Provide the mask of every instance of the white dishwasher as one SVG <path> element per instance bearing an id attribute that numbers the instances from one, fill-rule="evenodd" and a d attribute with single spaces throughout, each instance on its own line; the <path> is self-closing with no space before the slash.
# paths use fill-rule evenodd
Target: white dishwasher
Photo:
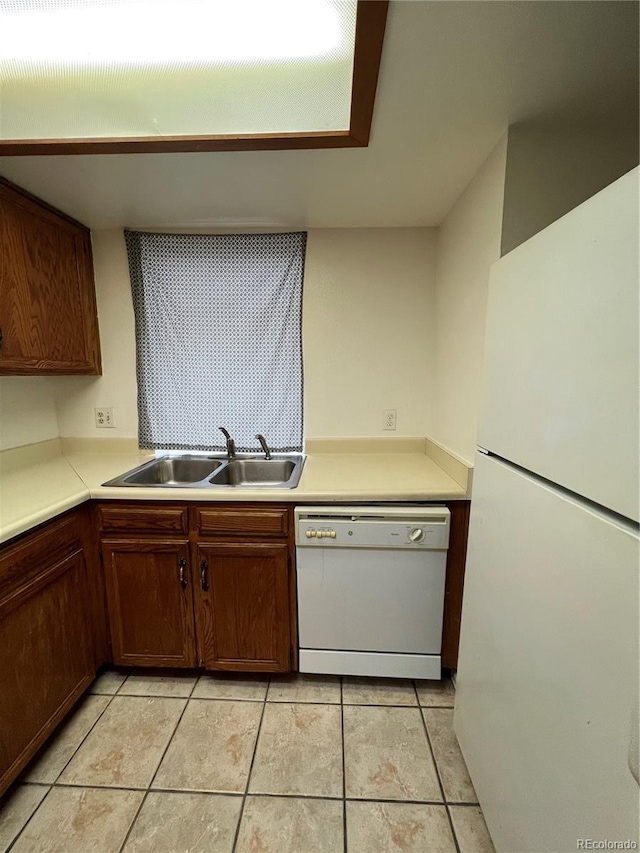
<path id="1" fill-rule="evenodd" d="M 349 507 L 302 506 L 295 508 L 299 645 L 299 670 L 308 673 L 437 679 L 441 677 L 441 646 L 447 549 L 449 540 L 450 514 L 446 507 L 353 506 Z"/>

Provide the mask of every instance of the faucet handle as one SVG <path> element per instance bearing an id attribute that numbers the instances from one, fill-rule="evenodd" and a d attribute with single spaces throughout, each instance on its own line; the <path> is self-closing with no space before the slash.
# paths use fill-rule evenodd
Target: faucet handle
<path id="1" fill-rule="evenodd" d="M 265 455 L 265 459 L 268 460 L 272 459 L 270 449 L 264 436 L 260 434 L 256 434 L 255 438 L 256 438 L 259 442 Z"/>
<path id="2" fill-rule="evenodd" d="M 226 440 L 227 454 L 229 460 L 234 459 L 236 454 L 235 444 L 234 440 L 229 433 L 223 426 L 219 427 L 220 431 L 224 434 Z"/>

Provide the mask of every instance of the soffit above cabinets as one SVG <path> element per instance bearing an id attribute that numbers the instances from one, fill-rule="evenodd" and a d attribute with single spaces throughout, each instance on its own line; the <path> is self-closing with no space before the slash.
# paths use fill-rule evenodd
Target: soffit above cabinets
<path id="1" fill-rule="evenodd" d="M 575 132 L 597 125 L 621 146 L 628 135 L 637 153 L 638 113 L 638 4 L 624 0 L 554 2 L 531 0 L 395 0 L 389 6 L 369 147 L 335 149 L 64 156 L 0 156 L 0 174 L 92 228 L 128 227 L 142 229 L 303 230 L 307 228 L 436 226 L 440 224 L 510 124 L 528 121 L 570 123 Z"/>
<path id="2" fill-rule="evenodd" d="M 0 154 L 121 153 L 363 146 L 367 145 L 388 3 L 377 0 L 112 0 L 4 0 L 0 5 Z"/>

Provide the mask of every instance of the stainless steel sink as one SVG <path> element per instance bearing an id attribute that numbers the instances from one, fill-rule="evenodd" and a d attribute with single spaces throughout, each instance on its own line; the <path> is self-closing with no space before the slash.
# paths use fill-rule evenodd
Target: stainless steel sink
<path id="1" fill-rule="evenodd" d="M 225 456 L 167 456 L 152 460 L 103 484 L 109 486 L 167 488 L 259 488 L 292 489 L 298 485 L 305 459 L 303 454 L 275 455 L 270 459 L 251 457 L 239 457 L 230 461 Z"/>
<path id="2" fill-rule="evenodd" d="M 172 457 L 168 456 L 156 459 L 103 485 L 146 486 L 181 487 L 194 485 L 207 480 L 213 472 L 224 464 L 224 460 L 207 457 L 190 456 Z"/>
<path id="3" fill-rule="evenodd" d="M 294 487 L 287 485 L 296 470 L 296 463 L 290 459 L 273 458 L 269 460 L 263 459 L 238 459 L 230 462 L 219 470 L 209 479 L 213 485 L 238 486 L 247 486 Z M 298 474 L 296 485 L 299 478 Z"/>

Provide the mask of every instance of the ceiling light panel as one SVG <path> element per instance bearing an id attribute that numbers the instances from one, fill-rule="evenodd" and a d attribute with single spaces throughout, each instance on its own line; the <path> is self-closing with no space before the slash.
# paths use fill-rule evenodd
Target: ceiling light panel
<path id="1" fill-rule="evenodd" d="M 288 133 L 345 130 L 349 127 L 356 11 L 356 0 L 0 0 L 0 139 L 57 139 Z"/>

